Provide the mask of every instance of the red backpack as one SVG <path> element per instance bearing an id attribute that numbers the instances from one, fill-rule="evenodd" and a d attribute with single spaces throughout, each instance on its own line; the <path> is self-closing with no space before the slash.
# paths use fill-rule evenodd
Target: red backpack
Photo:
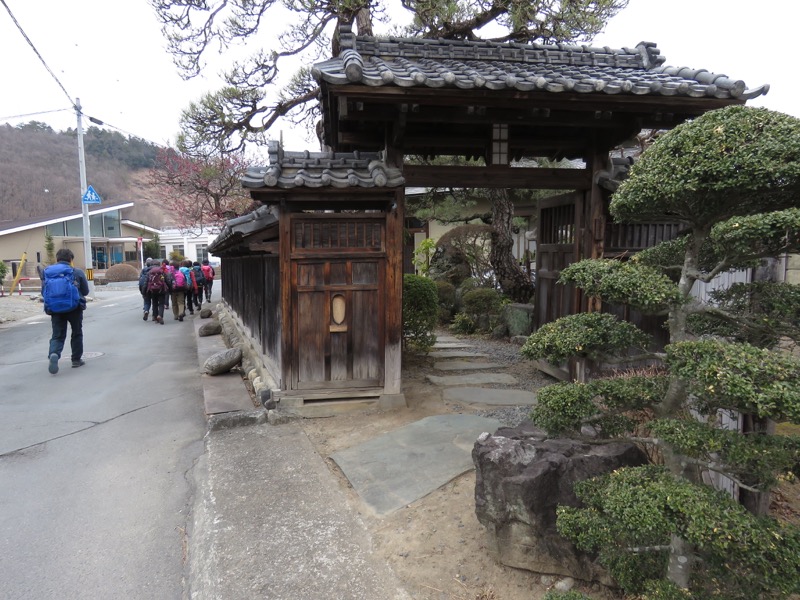
<path id="1" fill-rule="evenodd" d="M 201 269 L 203 273 L 206 280 L 207 281 L 213 281 L 215 273 L 213 268 L 209 265 L 202 265 Z"/>

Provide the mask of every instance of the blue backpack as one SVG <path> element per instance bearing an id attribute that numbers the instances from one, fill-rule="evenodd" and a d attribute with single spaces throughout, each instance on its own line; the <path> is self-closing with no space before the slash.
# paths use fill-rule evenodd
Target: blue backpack
<path id="1" fill-rule="evenodd" d="M 46 268 L 44 272 L 43 297 L 45 312 L 58 314 L 71 312 L 80 306 L 80 293 L 75 283 L 73 267 L 64 263 L 57 263 Z"/>

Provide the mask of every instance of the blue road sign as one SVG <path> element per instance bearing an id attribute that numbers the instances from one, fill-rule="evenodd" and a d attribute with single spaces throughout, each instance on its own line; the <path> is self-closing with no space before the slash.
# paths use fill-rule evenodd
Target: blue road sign
<path id="1" fill-rule="evenodd" d="M 85 204 L 101 204 L 101 198 L 90 184 L 82 197 L 82 202 Z"/>

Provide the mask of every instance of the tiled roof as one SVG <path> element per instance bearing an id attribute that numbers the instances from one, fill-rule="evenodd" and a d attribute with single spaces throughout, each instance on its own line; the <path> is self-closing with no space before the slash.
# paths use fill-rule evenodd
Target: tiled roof
<path id="1" fill-rule="evenodd" d="M 654 43 L 641 42 L 634 48 L 614 49 L 607 47 L 480 42 L 436 39 L 355 36 L 348 26 L 340 29 L 341 52 L 338 57 L 315 65 L 312 72 L 317 81 L 335 85 L 360 84 L 377 87 L 382 86 L 562 92 L 702 97 L 749 99 L 768 93 L 768 84 L 749 90 L 743 81 L 700 69 L 665 66 L 665 60 Z"/>
<path id="2" fill-rule="evenodd" d="M 334 153 L 330 152 L 284 152 L 279 142 L 271 141 L 269 145 L 270 165 L 265 167 L 255 167 L 248 169 L 242 179 L 242 186 L 249 189 L 272 188 L 290 189 L 295 188 L 320 188 L 324 187 L 341 188 L 355 187 L 370 188 L 399 187 L 405 183 L 400 169 L 388 167 L 382 159 L 380 153 L 370 152 Z"/>
<path id="3" fill-rule="evenodd" d="M 255 234 L 278 224 L 277 208 L 268 206 L 262 206 L 257 209 L 245 215 L 227 221 L 214 241 L 208 247 L 209 252 L 214 253 L 234 246 L 244 240 L 247 236 Z"/>

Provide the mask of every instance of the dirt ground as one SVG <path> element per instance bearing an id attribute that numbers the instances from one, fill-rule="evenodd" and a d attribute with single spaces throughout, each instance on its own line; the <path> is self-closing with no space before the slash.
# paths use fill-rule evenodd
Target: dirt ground
<path id="1" fill-rule="evenodd" d="M 504 566 L 495 559 L 492 538 L 476 518 L 474 506 L 475 472 L 471 471 L 457 478 L 420 500 L 387 516 L 377 516 L 369 512 L 351 490 L 353 505 L 360 510 L 362 518 L 373 534 L 374 550 L 385 558 L 415 600 L 539 600 L 559 578 L 543 578 L 538 574 Z M 425 375 L 432 372 L 433 359 L 404 356 L 403 388 L 409 408 L 389 411 L 378 410 L 303 421 L 304 430 L 324 458 L 337 450 L 349 447 L 428 416 L 464 410 L 456 406 L 448 406 L 442 401 L 442 389 L 425 381 Z M 614 597 L 599 588 L 583 587 L 579 584 L 574 588 L 591 594 L 593 598 L 605 600 Z M 333 461 L 328 460 L 329 467 L 338 475 L 343 486 L 349 489 L 349 484 Z M 530 364 L 509 365 L 505 371 L 511 373 L 519 369 L 531 369 Z"/>
<path id="2" fill-rule="evenodd" d="M 539 600 L 561 577 L 548 577 L 502 565 L 496 560 L 492 537 L 478 521 L 474 509 L 475 472 L 471 470 L 420 500 L 387 516 L 370 514 L 351 489 L 352 502 L 373 534 L 374 548 L 389 564 L 415 600 Z M 424 376 L 433 372 L 431 359 L 404 356 L 403 388 L 409 408 L 399 410 L 362 412 L 329 418 L 304 420 L 303 426 L 320 454 L 325 457 L 338 450 L 349 447 L 430 415 L 464 411 L 463 407 L 445 405 L 440 388 L 427 382 Z M 800 525 L 800 484 L 783 484 L 774 494 L 772 512 L 777 518 Z M 600 586 L 576 582 L 574 590 L 582 592 L 594 600 L 620 600 L 622 596 Z M 531 363 L 521 360 L 506 367 L 503 371 L 517 376 L 526 390 L 534 387 L 529 374 Z M 328 460 L 329 468 L 338 475 L 343 487 L 349 489 L 349 484 L 333 461 Z M 797 434 L 794 429 L 780 433 Z"/>

